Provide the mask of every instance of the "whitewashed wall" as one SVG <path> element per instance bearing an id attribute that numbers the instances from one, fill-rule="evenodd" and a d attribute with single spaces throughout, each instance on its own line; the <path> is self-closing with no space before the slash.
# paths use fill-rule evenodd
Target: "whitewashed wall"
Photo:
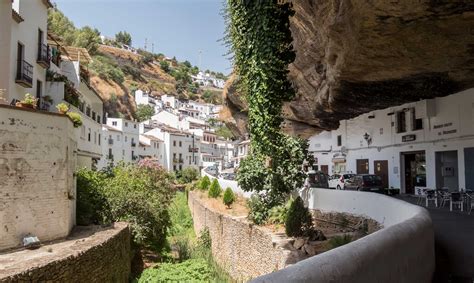
<path id="1" fill-rule="evenodd" d="M 75 181 L 73 175 L 76 159 L 76 144 L 73 123 L 65 116 L 56 114 L 24 110 L 0 105 L 0 177 L 0 222 L 2 227 L 0 231 L 0 250 L 20 246 L 22 238 L 28 234 L 36 235 L 41 241 L 54 240 L 68 235 L 75 222 Z"/>

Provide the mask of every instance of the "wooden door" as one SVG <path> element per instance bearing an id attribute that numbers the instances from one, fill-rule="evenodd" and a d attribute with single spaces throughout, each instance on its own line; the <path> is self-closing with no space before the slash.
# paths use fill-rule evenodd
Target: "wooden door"
<path id="1" fill-rule="evenodd" d="M 382 180 L 382 184 L 383 188 L 388 188 L 388 161 L 386 160 L 377 160 L 379 161 L 374 161 L 374 171 L 375 175 L 378 175 Z"/>
<path id="2" fill-rule="evenodd" d="M 329 170 L 328 169 L 328 165 L 321 165 L 321 171 L 327 175 L 328 175 Z"/>
<path id="3" fill-rule="evenodd" d="M 369 172 L 369 160 L 367 159 L 358 159 L 356 160 L 357 170 L 357 174 L 368 174 Z"/>

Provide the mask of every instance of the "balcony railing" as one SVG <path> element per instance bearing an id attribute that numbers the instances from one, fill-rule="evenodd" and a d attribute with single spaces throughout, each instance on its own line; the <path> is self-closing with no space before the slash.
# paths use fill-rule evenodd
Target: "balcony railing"
<path id="1" fill-rule="evenodd" d="M 132 142 L 131 145 L 132 147 L 136 147 L 136 143 L 134 142 Z"/>
<path id="2" fill-rule="evenodd" d="M 111 145 L 113 145 L 113 139 L 108 138 L 110 139 L 108 139 L 108 144 Z"/>
<path id="3" fill-rule="evenodd" d="M 41 43 L 39 43 L 38 50 L 38 54 L 37 63 L 45 68 L 48 68 L 50 64 L 51 59 L 50 57 L 49 46 L 45 44 Z"/>
<path id="4" fill-rule="evenodd" d="M 27 88 L 31 88 L 33 83 L 33 66 L 24 60 L 18 60 L 18 65 L 16 77 L 16 83 L 17 83 Z"/>
<path id="5" fill-rule="evenodd" d="M 138 159 L 138 156 L 134 155 L 132 155 L 132 160 L 134 161 Z"/>
<path id="6" fill-rule="evenodd" d="M 173 162 L 176 163 L 180 163 L 180 164 L 184 163 L 184 160 L 181 158 L 173 158 Z"/>
<path id="7" fill-rule="evenodd" d="M 191 152 L 198 153 L 199 152 L 199 148 L 190 148 L 189 147 L 188 152 L 193 153 Z"/>

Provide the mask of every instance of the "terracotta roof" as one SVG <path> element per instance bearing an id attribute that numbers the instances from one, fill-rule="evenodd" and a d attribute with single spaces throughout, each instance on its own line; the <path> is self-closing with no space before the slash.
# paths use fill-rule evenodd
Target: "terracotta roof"
<path id="1" fill-rule="evenodd" d="M 12 9 L 12 18 L 18 23 L 20 23 L 24 21 L 24 20 L 16 10 Z"/>

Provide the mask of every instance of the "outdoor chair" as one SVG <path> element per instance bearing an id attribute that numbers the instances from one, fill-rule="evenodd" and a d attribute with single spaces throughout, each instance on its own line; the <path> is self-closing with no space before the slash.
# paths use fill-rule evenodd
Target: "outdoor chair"
<path id="1" fill-rule="evenodd" d="M 441 198 L 441 202 L 440 207 L 444 207 L 446 204 L 446 202 L 450 201 L 450 197 L 449 188 L 445 187 L 441 188 L 443 189 L 438 190 L 438 192 Z"/>
<path id="2" fill-rule="evenodd" d="M 426 207 L 430 206 L 429 205 L 429 201 L 434 202 L 436 208 L 437 206 L 438 208 L 438 200 L 437 196 L 436 191 L 432 190 L 425 190 L 425 195 Z"/>
<path id="3" fill-rule="evenodd" d="M 426 193 L 424 189 L 420 188 L 416 188 L 416 194 L 418 197 L 417 201 L 417 205 L 421 205 L 426 198 Z"/>
<path id="4" fill-rule="evenodd" d="M 461 193 L 457 192 L 453 192 L 452 194 L 451 192 L 450 203 L 450 211 L 452 211 L 453 207 L 453 205 L 459 205 L 462 212 L 463 210 L 463 201 Z"/>
<path id="5" fill-rule="evenodd" d="M 468 199 L 469 203 L 468 208 L 469 206 L 469 212 L 468 214 L 470 215 L 474 207 L 474 194 L 466 194 L 466 198 Z"/>

